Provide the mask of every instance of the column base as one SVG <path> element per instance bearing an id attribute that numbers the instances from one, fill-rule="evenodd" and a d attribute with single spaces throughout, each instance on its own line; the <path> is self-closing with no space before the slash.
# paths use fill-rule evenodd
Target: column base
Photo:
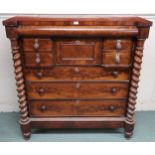
<path id="1" fill-rule="evenodd" d="M 31 133 L 30 122 L 28 121 L 24 122 L 20 120 L 20 122 L 19 122 L 22 133 L 24 139 L 27 140 L 31 137 Z"/>
<path id="2" fill-rule="evenodd" d="M 126 120 L 125 123 L 125 128 L 124 126 L 125 130 L 124 133 L 126 138 L 131 138 L 133 134 L 134 127 L 135 121 L 134 120 L 130 121 Z"/>

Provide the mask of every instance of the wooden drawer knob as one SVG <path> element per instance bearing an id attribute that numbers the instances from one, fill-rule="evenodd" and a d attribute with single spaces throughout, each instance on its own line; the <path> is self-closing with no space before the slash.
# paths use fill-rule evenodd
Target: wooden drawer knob
<path id="1" fill-rule="evenodd" d="M 109 109 L 111 111 L 113 111 L 117 108 L 115 106 L 111 105 L 110 104 Z"/>
<path id="2" fill-rule="evenodd" d="M 112 73 L 113 77 L 116 77 L 114 78 L 118 77 L 119 73 L 118 71 L 113 71 Z"/>
<path id="3" fill-rule="evenodd" d="M 116 45 L 116 50 L 121 50 L 122 46 L 121 44 L 121 40 L 117 40 Z"/>
<path id="4" fill-rule="evenodd" d="M 111 91 L 114 95 L 117 91 L 117 88 L 112 88 Z"/>
<path id="5" fill-rule="evenodd" d="M 80 40 L 76 40 L 75 43 L 76 45 L 80 45 L 81 41 Z"/>
<path id="6" fill-rule="evenodd" d="M 80 102 L 80 100 L 76 100 L 76 105 L 79 106 Z"/>
<path id="7" fill-rule="evenodd" d="M 44 94 L 45 92 L 44 88 L 40 87 L 41 88 L 37 89 L 37 92 L 40 94 Z"/>
<path id="8" fill-rule="evenodd" d="M 80 72 L 80 69 L 77 67 L 75 67 L 74 70 L 77 74 L 78 73 Z"/>
<path id="9" fill-rule="evenodd" d="M 33 45 L 35 50 L 39 49 L 39 45 L 40 47 L 38 39 L 35 39 L 35 41 L 34 45 Z"/>
<path id="10" fill-rule="evenodd" d="M 43 111 L 47 110 L 46 106 L 44 105 L 43 104 L 40 108 L 41 111 Z"/>
<path id="11" fill-rule="evenodd" d="M 35 60 L 36 64 L 40 64 L 41 62 L 40 54 L 38 53 L 36 53 L 36 59 Z"/>
<path id="12" fill-rule="evenodd" d="M 36 77 L 40 79 L 43 77 L 43 73 L 39 71 L 39 72 L 36 73 Z"/>
<path id="13" fill-rule="evenodd" d="M 78 89 L 80 88 L 80 83 L 76 83 L 75 87 Z"/>
<path id="14" fill-rule="evenodd" d="M 115 62 L 116 64 L 120 64 L 121 59 L 120 61 L 120 55 L 119 51 L 116 51 L 115 58 Z"/>

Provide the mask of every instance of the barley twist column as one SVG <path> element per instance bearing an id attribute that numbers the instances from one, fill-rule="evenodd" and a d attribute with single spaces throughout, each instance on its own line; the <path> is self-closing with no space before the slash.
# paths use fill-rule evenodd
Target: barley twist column
<path id="1" fill-rule="evenodd" d="M 130 86 L 129 93 L 128 105 L 126 118 L 125 125 L 125 136 L 128 137 L 132 136 L 134 127 L 135 120 L 134 119 L 135 107 L 137 96 L 137 92 L 139 79 L 141 67 L 142 60 L 143 54 L 144 39 L 139 39 L 138 38 L 137 43 L 136 49 L 133 62 L 133 67 L 132 71 L 131 80 Z"/>
<path id="2" fill-rule="evenodd" d="M 22 68 L 21 55 L 19 51 L 18 41 L 17 38 L 13 38 L 9 39 L 11 40 L 12 51 L 14 64 L 15 74 L 16 83 L 17 87 L 18 96 L 19 100 L 18 99 L 20 111 L 20 123 L 19 121 L 21 128 L 24 138 L 29 138 L 31 134 L 30 130 L 28 114 L 27 104 L 25 90 L 24 80 L 23 75 Z"/>

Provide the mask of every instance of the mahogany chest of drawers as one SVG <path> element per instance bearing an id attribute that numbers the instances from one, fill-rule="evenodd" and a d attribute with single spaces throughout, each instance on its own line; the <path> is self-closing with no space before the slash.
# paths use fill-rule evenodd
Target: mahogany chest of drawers
<path id="1" fill-rule="evenodd" d="M 6 28 L 6 33 L 11 42 L 14 64 L 16 81 L 20 107 L 20 125 L 24 138 L 29 138 L 31 133 L 31 128 L 124 128 L 126 137 L 132 136 L 134 125 L 134 114 L 138 84 L 142 60 L 144 41 L 148 36 L 150 27 L 152 23 L 142 18 L 136 17 L 105 17 L 101 16 L 95 17 L 80 16 L 64 17 L 14 17 L 2 22 Z"/>

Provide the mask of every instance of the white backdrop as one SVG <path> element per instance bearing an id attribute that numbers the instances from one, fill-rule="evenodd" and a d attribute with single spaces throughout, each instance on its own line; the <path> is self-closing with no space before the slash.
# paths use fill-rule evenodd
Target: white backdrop
<path id="1" fill-rule="evenodd" d="M 42 14 L 92 14 L 148 14 L 155 13 L 154 4 L 154 0 L 1 0 L 0 7 L 0 12 L 3 13 L 18 13 L 23 14 L 21 13 Z"/>

